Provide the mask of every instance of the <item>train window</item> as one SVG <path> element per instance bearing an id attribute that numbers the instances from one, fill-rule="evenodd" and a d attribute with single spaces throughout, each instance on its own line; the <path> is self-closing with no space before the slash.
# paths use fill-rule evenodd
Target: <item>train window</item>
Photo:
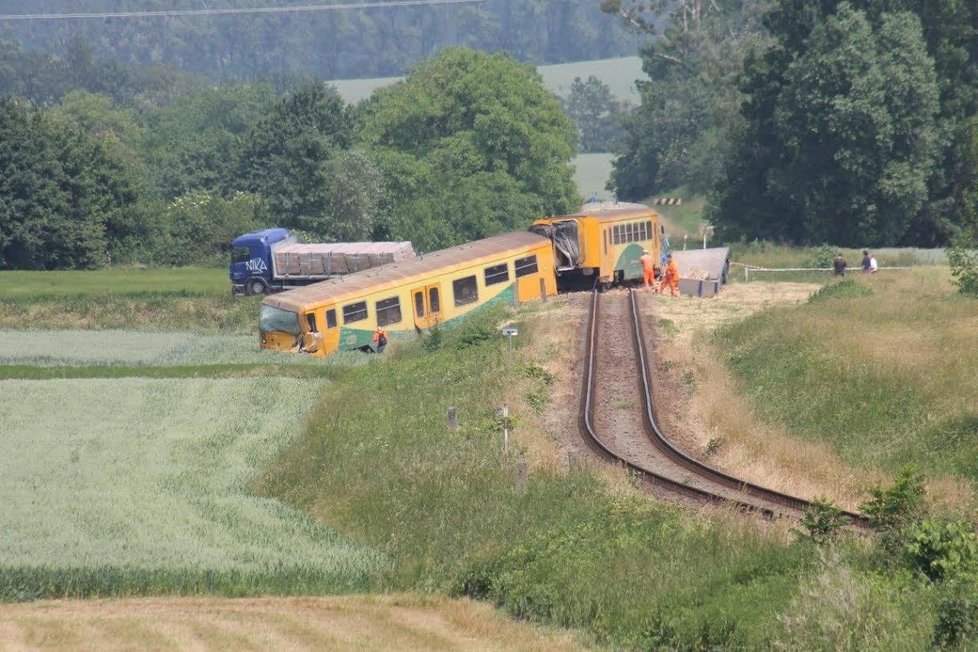
<path id="1" fill-rule="evenodd" d="M 365 301 L 352 304 L 343 307 L 343 315 L 344 323 L 346 324 L 367 319 L 367 305 Z"/>
<path id="2" fill-rule="evenodd" d="M 331 329 L 336 328 L 337 324 L 336 311 L 335 309 L 331 309 L 326 312 L 326 323 L 327 329 Z"/>
<path id="3" fill-rule="evenodd" d="M 645 232 L 644 239 L 651 239 L 654 234 L 653 226 L 651 221 L 647 221 L 643 224 L 645 224 Z"/>
<path id="4" fill-rule="evenodd" d="M 504 264 L 488 267 L 484 269 L 485 279 L 485 285 L 487 286 L 508 281 L 509 277 L 508 265 L 505 262 Z"/>
<path id="5" fill-rule="evenodd" d="M 393 297 L 377 301 L 375 305 L 377 322 L 378 326 L 383 326 L 400 322 L 402 319 L 399 297 Z"/>
<path id="6" fill-rule="evenodd" d="M 517 278 L 528 275 L 537 273 L 538 271 L 537 258 L 535 254 L 528 257 L 520 259 L 516 259 L 514 263 L 515 271 L 515 275 Z"/>
<path id="7" fill-rule="evenodd" d="M 440 313 L 440 305 L 439 290 L 436 286 L 429 289 L 429 306 L 432 313 Z"/>
<path id="8" fill-rule="evenodd" d="M 414 295 L 415 311 L 416 317 L 421 318 L 425 317 L 425 308 L 424 295 L 423 291 L 416 291 Z"/>
<path id="9" fill-rule="evenodd" d="M 607 228 L 604 231 L 603 246 L 604 244 L 604 254 L 607 255 L 609 247 L 610 232 Z"/>
<path id="10" fill-rule="evenodd" d="M 627 233 L 627 242 L 633 242 L 637 240 L 636 233 L 636 223 L 628 223 L 626 227 Z"/>
<path id="11" fill-rule="evenodd" d="M 478 301 L 478 289 L 476 276 L 472 276 L 466 277 L 453 281 L 454 300 L 457 307 Z"/>
<path id="12" fill-rule="evenodd" d="M 313 313 L 309 313 L 306 315 L 309 332 L 315 333 L 319 332 L 316 321 L 315 314 Z"/>

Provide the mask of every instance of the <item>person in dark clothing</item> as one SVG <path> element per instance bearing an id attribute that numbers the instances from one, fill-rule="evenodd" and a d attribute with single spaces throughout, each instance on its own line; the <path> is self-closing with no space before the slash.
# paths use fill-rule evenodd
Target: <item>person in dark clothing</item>
<path id="1" fill-rule="evenodd" d="M 838 253 L 833 262 L 834 275 L 842 277 L 845 276 L 845 271 L 847 267 L 847 262 L 843 256 L 842 252 L 838 252 Z"/>
<path id="2" fill-rule="evenodd" d="M 871 262 L 871 257 L 868 250 L 863 250 L 863 257 L 861 265 L 862 265 L 862 271 L 868 273 L 870 272 Z"/>

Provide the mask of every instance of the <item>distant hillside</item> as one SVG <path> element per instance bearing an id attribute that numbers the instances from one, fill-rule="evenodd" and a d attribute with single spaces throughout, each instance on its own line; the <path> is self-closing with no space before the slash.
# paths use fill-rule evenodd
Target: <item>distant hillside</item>
<path id="1" fill-rule="evenodd" d="M 538 66 L 546 87 L 559 96 L 566 97 L 575 77 L 586 79 L 592 75 L 608 85 L 617 98 L 638 104 L 639 97 L 635 87 L 635 81 L 644 77 L 639 56 L 584 61 L 561 64 Z M 398 81 L 403 77 L 381 77 L 383 78 L 335 80 L 329 83 L 335 85 L 342 97 L 350 103 L 356 103 L 369 97 L 375 89 Z"/>

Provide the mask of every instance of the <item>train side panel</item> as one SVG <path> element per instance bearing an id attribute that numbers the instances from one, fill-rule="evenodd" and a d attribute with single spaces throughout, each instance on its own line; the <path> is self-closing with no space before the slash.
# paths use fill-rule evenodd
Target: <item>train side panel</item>
<path id="1" fill-rule="evenodd" d="M 262 331 L 262 347 L 303 352 L 321 357 L 338 350 L 374 350 L 373 334 L 378 326 L 384 328 L 389 340 L 408 338 L 435 326 L 450 326 L 484 308 L 502 303 L 511 305 L 555 295 L 557 291 L 552 246 L 548 240 L 526 233 L 519 233 L 513 238 L 497 236 L 500 252 L 493 253 L 494 244 L 474 243 L 470 247 L 475 260 L 466 260 L 466 246 L 455 248 L 452 260 L 445 264 L 428 262 L 422 274 L 407 266 L 395 267 L 343 283 L 355 286 L 342 293 L 334 291 L 344 287 L 341 282 L 325 288 L 319 294 L 336 294 L 334 298 L 301 302 L 285 293 L 271 297 L 263 303 L 263 311 L 297 312 L 298 334 Z M 277 303 L 278 307 L 265 307 L 265 303 Z M 317 291 L 306 289 L 306 297 Z M 428 255 L 434 259 L 444 252 Z"/>

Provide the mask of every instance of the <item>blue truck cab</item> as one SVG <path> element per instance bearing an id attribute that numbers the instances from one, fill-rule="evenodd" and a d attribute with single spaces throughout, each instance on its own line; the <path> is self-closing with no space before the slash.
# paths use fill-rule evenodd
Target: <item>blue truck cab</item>
<path id="1" fill-rule="evenodd" d="M 270 228 L 241 235 L 232 241 L 231 260 L 229 271 L 232 285 L 232 294 L 260 295 L 277 289 L 273 271 L 272 246 L 285 241 L 295 241 L 286 228 Z"/>

